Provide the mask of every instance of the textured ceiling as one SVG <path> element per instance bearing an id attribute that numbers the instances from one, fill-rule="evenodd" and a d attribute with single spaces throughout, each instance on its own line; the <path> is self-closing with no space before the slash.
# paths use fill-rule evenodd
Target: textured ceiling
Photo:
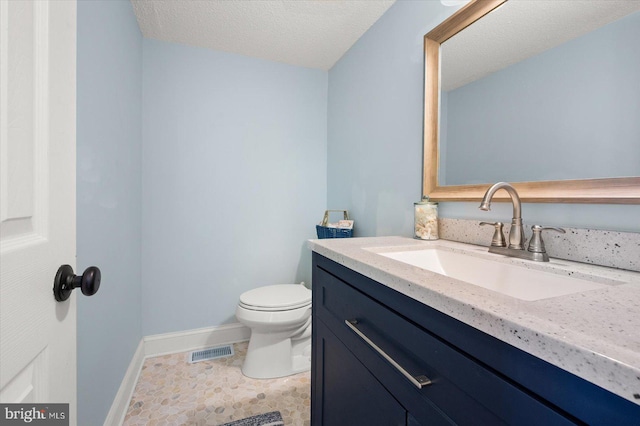
<path id="1" fill-rule="evenodd" d="M 160 40 L 220 50 L 294 65 L 329 70 L 341 57 L 396 0 L 167 0 L 131 0 L 141 31 L 145 37 Z"/>
<path id="2" fill-rule="evenodd" d="M 443 90 L 448 91 L 469 83 L 501 69 L 592 31 L 640 9 L 640 0 L 511 0 L 445 42 L 442 46 L 442 61 L 441 70 Z"/>

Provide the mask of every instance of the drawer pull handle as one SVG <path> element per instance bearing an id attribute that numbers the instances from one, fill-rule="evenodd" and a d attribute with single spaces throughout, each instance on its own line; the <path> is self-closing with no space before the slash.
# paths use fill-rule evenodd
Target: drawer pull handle
<path id="1" fill-rule="evenodd" d="M 423 375 L 412 376 L 401 366 L 381 349 L 356 327 L 357 320 L 345 320 L 345 324 L 385 359 L 392 365 L 413 384 L 419 389 L 432 383 L 429 378 Z"/>

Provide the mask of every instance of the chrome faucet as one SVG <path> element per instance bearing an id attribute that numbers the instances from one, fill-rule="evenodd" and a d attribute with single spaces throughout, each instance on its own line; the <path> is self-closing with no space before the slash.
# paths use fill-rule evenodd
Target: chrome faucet
<path id="1" fill-rule="evenodd" d="M 490 187 L 485 194 L 480 205 L 479 209 L 486 211 L 490 210 L 491 201 L 496 191 L 500 189 L 505 189 L 508 193 L 510 195 L 513 206 L 513 216 L 509 236 L 509 242 L 508 249 L 524 250 L 525 237 L 523 228 L 521 212 L 521 202 L 518 194 L 514 187 L 508 183 L 504 182 L 498 182 Z"/>
<path id="2" fill-rule="evenodd" d="M 513 216 L 509 236 L 509 243 L 507 248 L 502 231 L 502 222 L 493 223 L 481 222 L 480 225 L 491 225 L 495 226 L 495 230 L 489 250 L 489 252 L 519 258 L 537 261 L 549 261 L 542 237 L 542 230 L 553 230 L 565 234 L 565 230 L 561 228 L 542 227 L 538 225 L 532 225 L 533 235 L 527 250 L 525 250 L 525 238 L 522 221 L 521 212 L 521 202 L 518 194 L 514 187 L 508 183 L 504 182 L 498 182 L 490 187 L 486 192 L 479 207 L 482 210 L 486 211 L 490 210 L 491 201 L 496 191 L 500 189 L 505 189 L 510 195 L 513 206 Z"/>

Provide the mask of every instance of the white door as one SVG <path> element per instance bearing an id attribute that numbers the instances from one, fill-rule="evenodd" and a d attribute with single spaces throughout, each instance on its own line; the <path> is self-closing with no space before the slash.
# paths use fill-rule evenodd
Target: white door
<path id="1" fill-rule="evenodd" d="M 0 269 L 0 403 L 70 403 L 70 424 L 76 425 L 76 294 L 64 302 L 56 302 L 52 292 L 54 275 L 61 264 L 75 265 L 75 119 L 76 67 L 76 1 L 0 0 Z"/>

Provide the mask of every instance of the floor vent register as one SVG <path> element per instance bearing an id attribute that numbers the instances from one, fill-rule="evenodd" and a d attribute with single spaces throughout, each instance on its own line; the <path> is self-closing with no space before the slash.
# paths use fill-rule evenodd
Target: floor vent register
<path id="1" fill-rule="evenodd" d="M 227 345 L 223 346 L 215 347 L 190 352 L 188 359 L 189 363 L 194 363 L 207 360 L 210 360 L 228 357 L 234 355 L 234 351 L 232 345 Z"/>

